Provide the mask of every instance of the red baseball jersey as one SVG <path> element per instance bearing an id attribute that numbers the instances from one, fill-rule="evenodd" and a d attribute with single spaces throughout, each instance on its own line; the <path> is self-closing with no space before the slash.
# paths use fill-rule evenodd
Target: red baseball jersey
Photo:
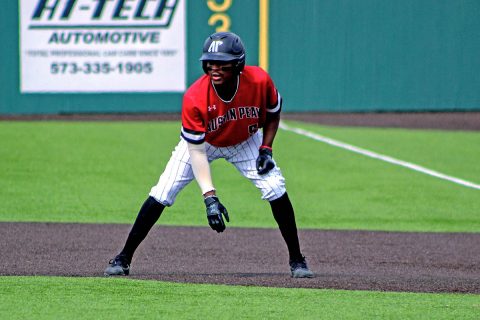
<path id="1" fill-rule="evenodd" d="M 267 113 L 277 113 L 281 112 L 282 99 L 269 75 L 262 68 L 247 65 L 239 76 L 238 88 L 231 101 L 224 101 L 217 94 L 208 75 L 204 75 L 191 85 L 184 95 L 182 109 L 182 125 L 181 136 L 190 143 L 199 144 L 205 141 L 214 146 L 223 147 L 235 145 L 244 141 L 264 125 Z"/>

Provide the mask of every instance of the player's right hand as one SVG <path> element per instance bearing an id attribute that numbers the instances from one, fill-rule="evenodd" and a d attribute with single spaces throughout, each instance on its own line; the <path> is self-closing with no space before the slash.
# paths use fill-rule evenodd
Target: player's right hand
<path id="1" fill-rule="evenodd" d="M 229 218 L 227 210 L 219 201 L 218 197 L 214 196 L 207 196 L 204 200 L 206 206 L 206 210 L 208 222 L 211 228 L 219 233 L 224 231 L 226 227 L 223 219 L 223 215 L 228 223 L 229 222 Z"/>

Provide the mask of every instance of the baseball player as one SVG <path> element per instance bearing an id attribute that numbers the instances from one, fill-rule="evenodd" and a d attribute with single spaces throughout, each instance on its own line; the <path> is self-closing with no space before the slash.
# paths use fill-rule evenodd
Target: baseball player
<path id="1" fill-rule="evenodd" d="M 141 208 L 121 252 L 112 259 L 105 271 L 105 275 L 128 275 L 134 252 L 158 219 L 165 207 L 173 205 L 178 193 L 195 178 L 200 187 L 206 207 L 207 219 L 211 228 L 219 233 L 226 229 L 225 220 L 229 222 L 228 212 L 217 196 L 210 172 L 210 162 L 222 158 L 234 165 L 242 175 L 249 179 L 262 192 L 262 198 L 269 202 L 275 219 L 288 248 L 291 276 L 297 278 L 306 278 L 313 277 L 313 273 L 308 267 L 300 249 L 293 208 L 287 193 L 283 176 L 272 157 L 272 146 L 279 125 L 282 100 L 269 75 L 259 67 L 245 65 L 245 50 L 242 41 L 236 34 L 228 32 L 219 32 L 211 35 L 205 41 L 201 58 L 204 75 L 191 85 L 183 96 L 181 138 L 157 184 L 151 190 L 147 199 Z"/>

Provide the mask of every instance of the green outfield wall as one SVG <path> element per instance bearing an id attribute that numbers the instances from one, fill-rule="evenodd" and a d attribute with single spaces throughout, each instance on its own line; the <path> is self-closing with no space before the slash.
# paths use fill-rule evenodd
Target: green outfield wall
<path id="1" fill-rule="evenodd" d="M 457 111 L 480 110 L 480 0 L 307 0 L 301 1 L 269 0 L 179 0 L 184 1 L 184 65 L 182 73 L 186 87 L 202 74 L 199 58 L 204 38 L 216 30 L 228 30 L 238 33 L 243 39 L 247 48 L 247 63 L 267 68 L 284 98 L 285 112 L 302 111 L 349 112 L 388 111 Z M 149 90 L 132 92 L 125 91 L 75 92 L 75 85 L 84 88 L 88 87 L 89 79 L 96 80 L 98 76 L 85 77 L 86 70 L 72 69 L 75 59 L 63 70 L 50 60 L 45 83 L 51 78 L 59 82 L 45 86 L 58 91 L 53 92 L 43 88 L 43 73 L 31 62 L 27 65 L 21 39 L 41 28 L 49 28 L 51 34 L 63 30 L 52 24 L 46 27 L 31 24 L 27 31 L 21 30 L 22 20 L 21 7 L 28 1 L 40 12 L 38 20 L 48 21 L 48 15 L 58 15 L 58 24 L 69 23 L 67 31 L 73 30 L 77 16 L 89 14 L 98 31 L 123 30 L 119 23 L 141 23 L 175 1 L 153 0 L 106 0 L 103 12 L 99 10 L 99 0 L 58 0 L 61 6 L 54 10 L 56 0 L 13 0 L 3 2 L 0 12 L 1 39 L 0 114 L 38 114 L 128 112 L 179 112 L 181 107 L 182 91 Z M 125 72 L 125 63 L 140 58 L 136 56 L 98 71 L 104 73 Z M 150 85 L 156 80 L 150 75 L 141 75 L 135 86 Z M 178 72 L 160 74 L 168 88 L 168 80 L 178 80 Z M 111 25 L 106 29 L 98 21 L 111 13 Z M 62 76 L 74 83 L 73 88 L 63 91 Z M 167 29 L 159 29 L 159 49 Z M 58 44 L 55 48 L 72 48 L 76 45 Z M 128 47 L 129 51 L 140 51 L 133 42 Z M 151 14 L 142 8 L 156 5 Z M 121 74 L 118 81 L 128 79 L 127 74 Z M 91 27 L 74 31 L 88 33 Z M 103 55 L 95 58 L 102 63 L 106 59 Z M 54 42 L 50 36 L 48 43 L 52 49 Z M 108 85 L 115 87 L 115 81 L 108 81 Z M 180 13 L 178 7 L 172 16 Z M 85 37 L 86 46 L 91 41 Z"/>
<path id="2" fill-rule="evenodd" d="M 356 111 L 388 110 L 480 110 L 480 0 L 309 0 L 303 1 L 270 1 L 271 28 L 270 33 L 270 70 L 288 102 L 303 110 Z"/>

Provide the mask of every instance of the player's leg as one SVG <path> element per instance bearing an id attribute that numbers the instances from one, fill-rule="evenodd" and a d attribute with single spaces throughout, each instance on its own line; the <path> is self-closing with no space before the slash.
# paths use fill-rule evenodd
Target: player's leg
<path id="1" fill-rule="evenodd" d="M 310 271 L 306 263 L 305 258 L 301 253 L 293 207 L 286 191 L 280 198 L 269 201 L 274 217 L 278 225 L 282 235 L 287 245 L 290 257 L 289 262 L 291 269 L 291 273 L 292 277 L 302 278 L 309 277 L 313 277 L 313 272 Z"/>
<path id="2" fill-rule="evenodd" d="M 264 175 L 258 175 L 256 168 L 256 159 L 258 156 L 258 149 L 262 141 L 262 137 L 261 133 L 257 133 L 245 142 L 235 147 L 235 154 L 232 149 L 232 156 L 226 159 L 232 164 L 262 192 L 262 199 L 269 201 L 274 218 L 278 225 L 283 238 L 287 246 L 289 254 L 292 276 L 297 277 L 310 277 L 314 275 L 307 267 L 304 256 L 302 255 L 299 242 L 294 210 L 290 200 L 286 191 L 285 180 L 278 166 L 275 166 L 271 171 Z"/>
<path id="3" fill-rule="evenodd" d="M 131 229 L 128 235 L 127 239 L 123 248 L 119 254 L 108 263 L 111 265 L 107 267 L 104 272 L 105 275 L 129 275 L 130 265 L 135 251 L 140 244 L 145 238 L 152 227 L 159 218 L 165 206 L 155 200 L 153 197 L 149 196 L 143 204 Z"/>
<path id="4" fill-rule="evenodd" d="M 181 140 L 175 149 L 169 161 L 156 186 L 152 188 L 149 196 L 142 206 L 133 225 L 122 250 L 115 258 L 110 261 L 110 265 L 105 271 L 105 275 L 128 275 L 130 266 L 134 253 L 158 219 L 166 206 L 171 206 L 174 202 L 177 195 L 193 178 L 193 173 L 189 161 L 189 156 L 185 141 Z"/>

